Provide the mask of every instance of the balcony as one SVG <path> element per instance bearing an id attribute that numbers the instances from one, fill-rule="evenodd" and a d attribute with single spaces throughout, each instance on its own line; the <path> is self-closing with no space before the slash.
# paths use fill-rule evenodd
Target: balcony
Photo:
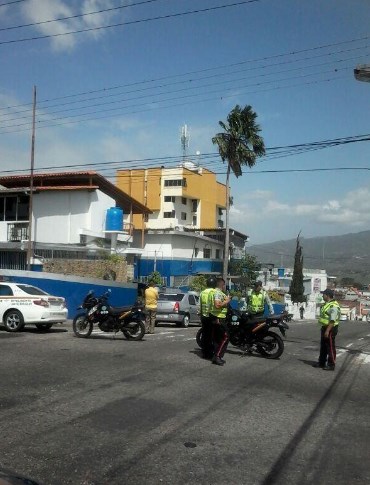
<path id="1" fill-rule="evenodd" d="M 7 241 L 10 242 L 20 242 L 23 240 L 28 240 L 28 236 L 29 226 L 28 222 L 23 222 L 21 223 L 11 223 L 7 224 Z"/>

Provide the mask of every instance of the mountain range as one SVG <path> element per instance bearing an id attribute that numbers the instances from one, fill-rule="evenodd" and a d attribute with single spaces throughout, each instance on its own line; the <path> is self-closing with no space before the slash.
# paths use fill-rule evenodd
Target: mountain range
<path id="1" fill-rule="evenodd" d="M 304 260 L 304 268 L 311 269 L 325 269 L 329 276 L 333 276 L 337 277 L 339 282 L 344 277 L 352 278 L 357 282 L 364 284 L 370 284 L 370 230 L 356 233 L 351 233 L 337 236 L 333 236 L 306 238 L 300 237 L 300 242 Z M 274 264 L 275 267 L 285 267 L 293 268 L 294 264 L 294 258 L 296 247 L 296 239 L 283 240 L 265 244 L 253 245 L 246 249 L 248 253 L 257 257 L 258 261 L 263 265 L 268 264 Z"/>

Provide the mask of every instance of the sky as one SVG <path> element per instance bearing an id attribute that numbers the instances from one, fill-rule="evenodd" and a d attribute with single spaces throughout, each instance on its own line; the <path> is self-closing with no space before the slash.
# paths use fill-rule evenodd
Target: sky
<path id="1" fill-rule="evenodd" d="M 370 141 L 357 141 L 370 133 L 370 83 L 357 81 L 352 72 L 356 65 L 370 63 L 370 0 L 131 0 L 0 0 L 0 176 L 30 170 L 33 89 L 36 85 L 35 171 L 96 170 L 114 182 L 116 169 L 159 166 L 174 167 L 181 162 L 183 155 L 180 139 L 181 127 L 186 124 L 189 131 L 189 144 L 186 155 L 216 173 L 219 181 L 224 183 L 226 170 L 211 140 L 221 129 L 219 125 L 235 105 L 250 105 L 257 114 L 267 153 L 252 168 L 244 167 L 242 177 L 230 179 L 232 202 L 229 225 L 248 236 L 250 245 L 295 238 L 300 231 L 304 238 L 342 234 L 370 229 Z M 311 145 L 340 138 L 336 146 Z"/>

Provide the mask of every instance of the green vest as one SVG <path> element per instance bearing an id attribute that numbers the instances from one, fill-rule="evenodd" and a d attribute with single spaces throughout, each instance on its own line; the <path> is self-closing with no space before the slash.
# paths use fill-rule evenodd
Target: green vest
<path id="1" fill-rule="evenodd" d="M 217 293 L 222 295 L 222 299 L 226 298 L 226 295 L 220 290 L 215 290 L 211 297 L 209 301 L 210 304 L 209 309 L 209 313 L 214 316 L 218 318 L 225 319 L 227 314 L 227 307 L 216 308 L 215 305 L 215 297 Z"/>
<path id="2" fill-rule="evenodd" d="M 264 311 L 265 301 L 265 296 L 264 291 L 259 292 L 258 294 L 253 291 L 252 291 L 249 296 L 248 301 L 248 311 L 251 313 L 259 313 Z"/>
<path id="3" fill-rule="evenodd" d="M 216 290 L 213 288 L 207 288 L 201 292 L 200 295 L 200 304 L 201 316 L 208 317 L 209 315 L 210 305 L 212 297 L 212 295 Z"/>
<path id="4" fill-rule="evenodd" d="M 340 316 L 340 306 L 337 301 L 333 300 L 332 300 L 322 305 L 320 312 L 319 322 L 322 326 L 326 326 L 329 325 L 330 320 L 330 316 L 329 312 L 330 308 L 335 307 L 337 307 L 339 311 L 338 310 L 337 318 L 334 322 L 334 326 L 336 326 L 339 324 Z"/>

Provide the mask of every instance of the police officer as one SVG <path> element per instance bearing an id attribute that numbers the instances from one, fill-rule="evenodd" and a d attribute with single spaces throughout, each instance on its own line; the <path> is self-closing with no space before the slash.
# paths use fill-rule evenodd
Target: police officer
<path id="1" fill-rule="evenodd" d="M 223 358 L 225 352 L 229 341 L 226 326 L 227 307 L 230 300 L 230 297 L 225 294 L 225 282 L 223 278 L 219 277 L 217 280 L 217 290 L 214 292 L 210 301 L 209 313 L 212 320 L 214 349 L 214 355 L 212 359 L 212 363 L 218 365 L 224 365 L 226 361 Z"/>
<path id="2" fill-rule="evenodd" d="M 274 310 L 270 299 L 266 291 L 262 287 L 262 281 L 256 281 L 252 290 L 249 291 L 248 296 L 248 313 L 254 316 L 263 316 L 264 313 L 265 303 L 268 305 L 270 313 L 273 314 Z"/>
<path id="3" fill-rule="evenodd" d="M 334 298 L 334 291 L 330 289 L 327 289 L 322 292 L 324 303 L 321 308 L 318 322 L 321 326 L 321 337 L 319 361 L 312 366 L 317 367 L 334 372 L 336 360 L 336 355 L 335 338 L 338 332 L 338 326 L 340 319 L 340 307 L 338 303 Z"/>
<path id="4" fill-rule="evenodd" d="M 203 357 L 206 359 L 212 359 L 214 351 L 212 335 L 213 333 L 212 323 L 212 319 L 209 314 L 210 305 L 213 299 L 213 295 L 216 290 L 215 290 L 217 282 L 215 276 L 210 276 L 207 281 L 207 288 L 200 293 L 200 311 L 202 327 L 201 340 L 201 345 Z"/>

